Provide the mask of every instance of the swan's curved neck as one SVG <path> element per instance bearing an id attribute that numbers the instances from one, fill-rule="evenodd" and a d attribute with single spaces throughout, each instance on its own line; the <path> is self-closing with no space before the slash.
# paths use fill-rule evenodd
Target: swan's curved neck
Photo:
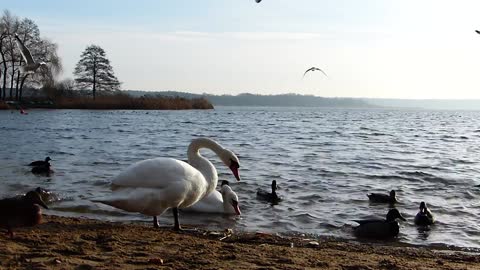
<path id="1" fill-rule="evenodd" d="M 214 190 L 217 185 L 218 181 L 218 175 L 216 170 L 213 164 L 207 159 L 202 156 L 199 151 L 202 148 L 207 148 L 213 151 L 218 157 L 223 149 L 219 144 L 209 139 L 204 138 L 193 139 L 189 146 L 187 154 L 189 164 L 199 170 L 203 175 L 207 181 L 208 186 L 207 189 L 206 194 L 210 193 Z"/>

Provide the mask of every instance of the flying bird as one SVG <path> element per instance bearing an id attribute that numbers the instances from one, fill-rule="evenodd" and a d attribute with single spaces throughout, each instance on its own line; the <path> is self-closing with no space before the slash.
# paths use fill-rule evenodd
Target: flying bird
<path id="1" fill-rule="evenodd" d="M 479 34 L 480 34 L 480 31 L 479 30 L 475 30 L 476 33 Z"/>
<path id="2" fill-rule="evenodd" d="M 321 71 L 328 79 L 328 76 L 322 69 L 314 67 L 310 67 L 312 68 L 307 69 L 304 74 L 303 76 L 310 71 Z"/>
<path id="3" fill-rule="evenodd" d="M 35 62 L 29 50 L 23 43 L 18 36 L 19 35 L 15 33 L 15 40 L 18 47 L 19 48 L 24 60 L 26 63 L 25 65 L 20 67 L 22 72 L 30 73 L 34 73 L 40 66 L 46 66 L 46 62 L 41 62 L 39 63 Z"/>

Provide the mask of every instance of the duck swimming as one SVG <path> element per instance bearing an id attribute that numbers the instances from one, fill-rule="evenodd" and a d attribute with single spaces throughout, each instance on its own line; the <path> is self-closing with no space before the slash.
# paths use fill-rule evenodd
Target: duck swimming
<path id="1" fill-rule="evenodd" d="M 436 220 L 435 219 L 435 218 L 431 212 L 428 208 L 425 202 L 421 202 L 420 205 L 420 210 L 415 217 L 414 222 L 417 225 L 422 226 L 426 226 L 434 224 Z"/>
<path id="2" fill-rule="evenodd" d="M 31 163 L 27 165 L 30 166 L 45 166 L 50 163 L 48 162 L 51 161 L 51 158 L 47 156 L 45 159 L 46 160 L 40 160 L 31 162 Z"/>
<path id="3" fill-rule="evenodd" d="M 396 194 L 395 190 L 391 190 L 389 194 L 389 195 L 377 193 L 366 194 L 371 202 L 383 203 L 387 203 L 394 204 L 398 202 L 398 201 L 396 198 Z"/>
<path id="4" fill-rule="evenodd" d="M 278 196 L 276 192 L 277 186 L 276 180 L 273 180 L 271 186 L 272 191 L 271 193 L 267 191 L 262 190 L 258 190 L 257 193 L 257 198 L 261 200 L 269 202 L 273 204 L 278 204 L 278 202 L 282 201 L 282 198 Z"/>
<path id="5" fill-rule="evenodd" d="M 51 167 L 50 163 L 49 163 L 42 165 L 33 167 L 31 170 L 32 173 L 38 175 L 44 175 L 49 176 L 54 171 L 51 168 Z"/>
<path id="6" fill-rule="evenodd" d="M 33 226 L 40 223 L 42 214 L 40 206 L 44 207 L 45 209 L 49 209 L 48 208 L 41 198 L 39 194 L 34 191 L 29 191 L 26 195 L 22 196 L 13 197 L 0 200 L 0 227 L 7 229 L 9 235 L 12 237 L 14 236 L 13 229 L 19 227 Z"/>
<path id="7" fill-rule="evenodd" d="M 183 209 L 184 211 L 193 212 L 214 213 L 218 213 L 230 215 L 241 215 L 241 212 L 239 208 L 239 202 L 237 194 L 233 191 L 229 185 L 229 182 L 225 180 L 222 180 L 220 192 L 215 190 L 209 194 L 201 200 L 195 204 L 187 208 Z"/>
<path id="8" fill-rule="evenodd" d="M 378 219 L 362 220 L 353 220 L 361 225 L 354 228 L 354 235 L 360 238 L 385 239 L 388 238 L 392 238 L 397 236 L 399 232 L 399 225 L 396 219 L 406 220 L 400 213 L 397 209 L 392 209 L 388 212 L 385 220 Z"/>
<path id="9" fill-rule="evenodd" d="M 131 165 L 124 171 L 112 179 L 112 193 L 110 197 L 105 199 L 93 200 L 130 212 L 138 212 L 153 217 L 153 227 L 159 227 L 157 217 L 170 208 L 173 210 L 174 220 L 174 230 L 181 230 L 178 218 L 178 209 L 188 207 L 194 204 L 210 193 L 214 191 L 218 181 L 218 174 L 213 164 L 201 155 L 199 149 L 206 148 L 212 150 L 232 172 L 236 179 L 240 181 L 239 171 L 239 161 L 236 155 L 213 140 L 206 138 L 198 138 L 191 141 L 187 151 L 188 163 L 172 158 L 156 158 L 144 160 Z"/>
<path id="10" fill-rule="evenodd" d="M 58 201 L 59 199 L 57 195 L 50 191 L 42 188 L 41 187 L 37 187 L 34 191 L 38 193 L 44 203 L 48 204 L 55 201 Z"/>

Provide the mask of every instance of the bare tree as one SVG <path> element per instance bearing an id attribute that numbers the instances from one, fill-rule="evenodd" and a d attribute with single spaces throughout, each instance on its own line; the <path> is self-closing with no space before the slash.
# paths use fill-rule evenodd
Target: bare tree
<path id="1" fill-rule="evenodd" d="M 3 79 L 2 83 L 3 97 L 5 100 L 6 96 L 7 81 L 8 81 L 10 90 L 10 99 L 21 100 L 23 87 L 27 85 L 31 87 L 40 87 L 47 83 L 51 83 L 60 72 L 62 68 L 61 62 L 57 52 L 57 45 L 48 40 L 41 38 L 39 27 L 31 20 L 27 18 L 21 19 L 13 15 L 6 9 L 0 19 L 0 62 L 3 66 L 2 71 Z M 21 65 L 25 64 L 19 50 L 14 41 L 14 35 L 16 33 L 31 53 L 33 58 L 37 61 L 42 61 L 48 64 L 48 68 L 43 69 L 39 69 L 34 73 L 22 73 L 20 69 Z M 13 95 L 13 90 L 15 90 L 15 98 Z"/>
<path id="2" fill-rule="evenodd" d="M 91 87 L 94 100 L 96 96 L 96 91 L 115 91 L 120 89 L 120 83 L 116 77 L 104 50 L 100 46 L 94 45 L 89 45 L 82 54 L 80 59 L 74 71 L 75 80 L 80 89 L 86 89 Z"/>
<path id="3" fill-rule="evenodd" d="M 6 52 L 4 44 L 6 43 L 7 34 L 6 29 L 3 23 L 0 22 L 0 46 L 1 64 L 3 68 L 1 71 L 2 78 L 3 78 L 1 87 L 0 88 L 0 96 L 4 101 L 6 98 L 6 92 L 7 76 L 7 72 L 8 68 L 7 67 Z"/>

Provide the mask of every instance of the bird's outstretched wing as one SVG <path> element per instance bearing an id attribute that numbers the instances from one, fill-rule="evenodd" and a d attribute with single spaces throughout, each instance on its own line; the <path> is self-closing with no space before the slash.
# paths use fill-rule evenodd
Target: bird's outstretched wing
<path id="1" fill-rule="evenodd" d="M 25 46 L 18 36 L 18 34 L 15 34 L 15 40 L 18 47 L 27 65 L 34 64 L 36 64 L 35 63 L 30 52 L 26 46 L 25 48 Z"/>
<path id="2" fill-rule="evenodd" d="M 323 70 L 319 68 L 315 68 L 315 70 L 321 71 L 328 79 L 328 76 Z"/>
<path id="3" fill-rule="evenodd" d="M 476 33 L 479 34 L 480 34 L 480 31 L 479 30 L 475 30 Z"/>
<path id="4" fill-rule="evenodd" d="M 306 74 L 307 73 L 310 71 L 312 71 L 316 68 L 313 67 L 308 69 L 307 69 L 303 75 L 304 77 Z"/>
<path id="5" fill-rule="evenodd" d="M 263 0 L 255 0 L 257 4 L 258 3 L 259 3 Z"/>
<path id="6" fill-rule="evenodd" d="M 305 76 L 306 73 L 310 71 L 314 71 L 316 70 L 321 71 L 328 79 L 328 75 L 321 69 L 316 67 L 312 67 L 308 69 L 307 69 L 304 74 L 303 76 Z"/>

